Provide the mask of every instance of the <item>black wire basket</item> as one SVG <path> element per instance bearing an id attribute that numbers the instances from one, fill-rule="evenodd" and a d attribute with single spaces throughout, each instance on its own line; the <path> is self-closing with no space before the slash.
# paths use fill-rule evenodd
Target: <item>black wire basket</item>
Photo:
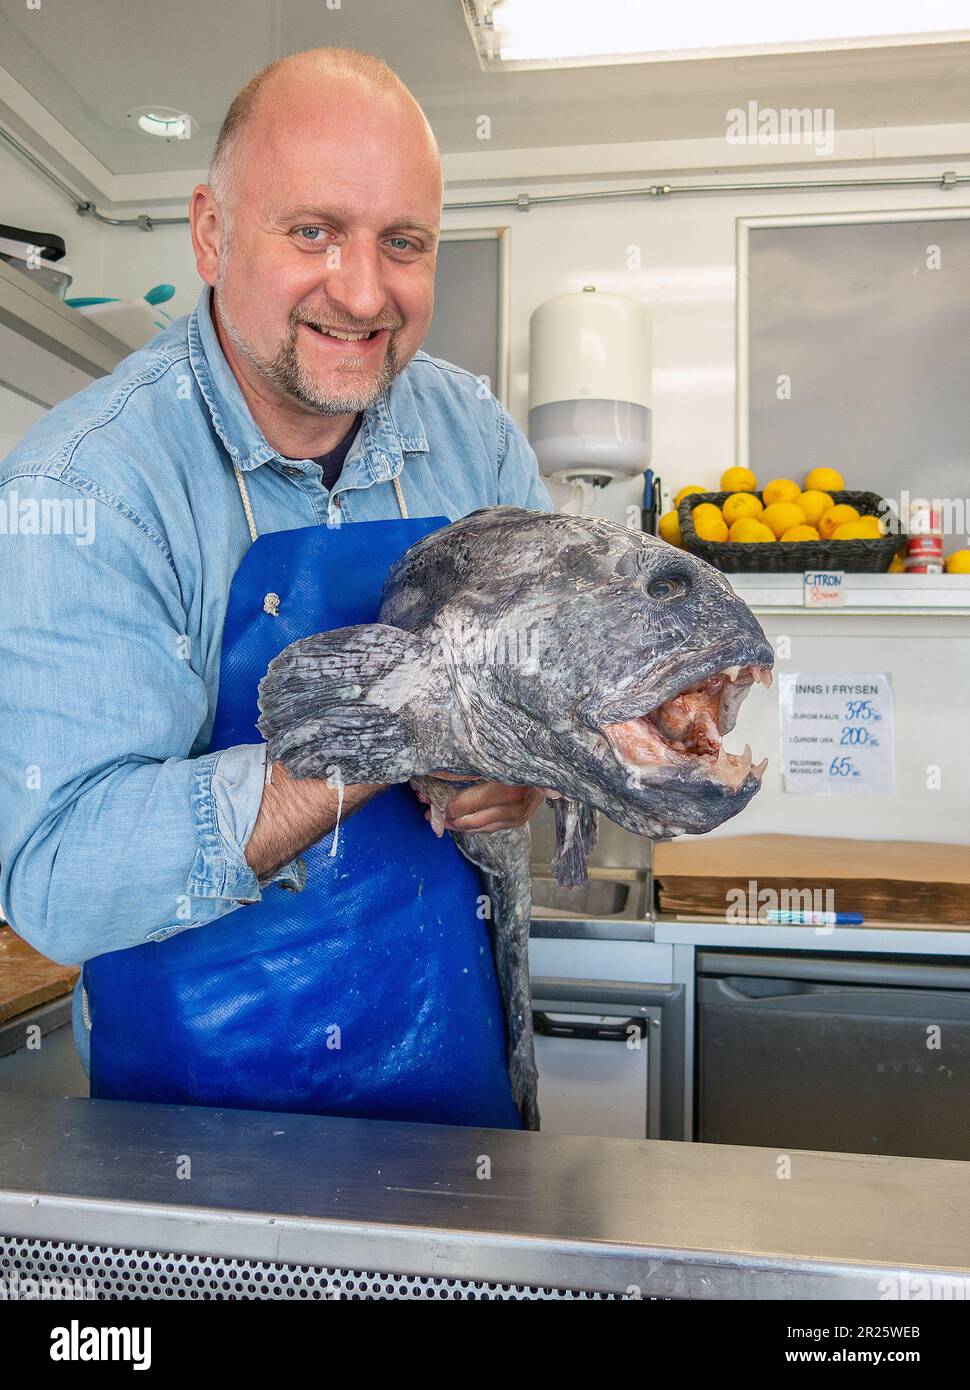
<path id="1" fill-rule="evenodd" d="M 790 542 L 759 542 L 751 543 L 706 541 L 697 535 L 692 518 L 694 507 L 711 502 L 719 507 L 732 494 L 728 492 L 690 493 L 681 502 L 677 510 L 684 547 L 724 572 L 802 572 L 815 569 L 851 572 L 887 572 L 902 542 L 899 535 L 849 540 L 814 540 Z M 877 493 L 865 491 L 839 490 L 828 492 L 836 505 L 849 503 L 863 516 L 880 514 L 883 500 Z"/>

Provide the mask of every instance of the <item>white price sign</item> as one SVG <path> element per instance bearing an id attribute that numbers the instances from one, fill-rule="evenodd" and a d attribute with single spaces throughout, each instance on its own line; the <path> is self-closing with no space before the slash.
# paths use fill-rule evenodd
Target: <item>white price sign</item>
<path id="1" fill-rule="evenodd" d="M 890 795 L 894 793 L 893 696 L 888 673 L 862 674 L 797 673 L 780 675 L 781 742 L 784 783 L 787 792 L 830 795 Z"/>

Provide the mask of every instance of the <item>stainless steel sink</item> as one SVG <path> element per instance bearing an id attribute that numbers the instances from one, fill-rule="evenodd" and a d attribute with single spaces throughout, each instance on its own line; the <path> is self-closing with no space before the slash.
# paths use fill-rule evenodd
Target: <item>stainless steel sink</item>
<path id="1" fill-rule="evenodd" d="M 570 888 L 560 886 L 548 870 L 543 866 L 532 871 L 533 916 L 549 918 L 571 918 L 597 920 L 616 918 L 639 921 L 645 914 L 646 876 L 642 873 L 619 871 L 610 874 L 592 869 L 589 881 L 580 887 Z"/>

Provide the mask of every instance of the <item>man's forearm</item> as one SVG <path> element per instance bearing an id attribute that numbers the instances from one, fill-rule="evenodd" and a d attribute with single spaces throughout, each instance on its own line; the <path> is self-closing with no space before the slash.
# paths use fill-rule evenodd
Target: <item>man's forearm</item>
<path id="1" fill-rule="evenodd" d="M 246 860 L 259 879 L 271 874 L 333 830 L 339 814 L 344 819 L 382 790 L 385 784 L 352 784 L 343 787 L 342 805 L 339 790 L 325 780 L 312 778 L 292 779 L 280 764 L 273 764 L 270 781 L 264 787 L 256 821 L 245 849 Z"/>

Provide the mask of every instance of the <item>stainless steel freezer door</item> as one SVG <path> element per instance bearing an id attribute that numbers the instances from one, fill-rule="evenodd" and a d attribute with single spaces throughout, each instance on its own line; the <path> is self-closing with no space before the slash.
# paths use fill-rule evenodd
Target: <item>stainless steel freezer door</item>
<path id="1" fill-rule="evenodd" d="M 534 977 L 532 983 L 536 1058 L 539 1076 L 538 1098 L 543 1132 L 628 1138 L 680 1137 L 671 1112 L 682 1094 L 683 1021 L 683 990 L 676 985 Z"/>
<path id="2" fill-rule="evenodd" d="M 699 959 L 697 1063 L 698 1140 L 706 1142 L 970 1160 L 970 966 L 840 958 L 703 953 Z"/>

